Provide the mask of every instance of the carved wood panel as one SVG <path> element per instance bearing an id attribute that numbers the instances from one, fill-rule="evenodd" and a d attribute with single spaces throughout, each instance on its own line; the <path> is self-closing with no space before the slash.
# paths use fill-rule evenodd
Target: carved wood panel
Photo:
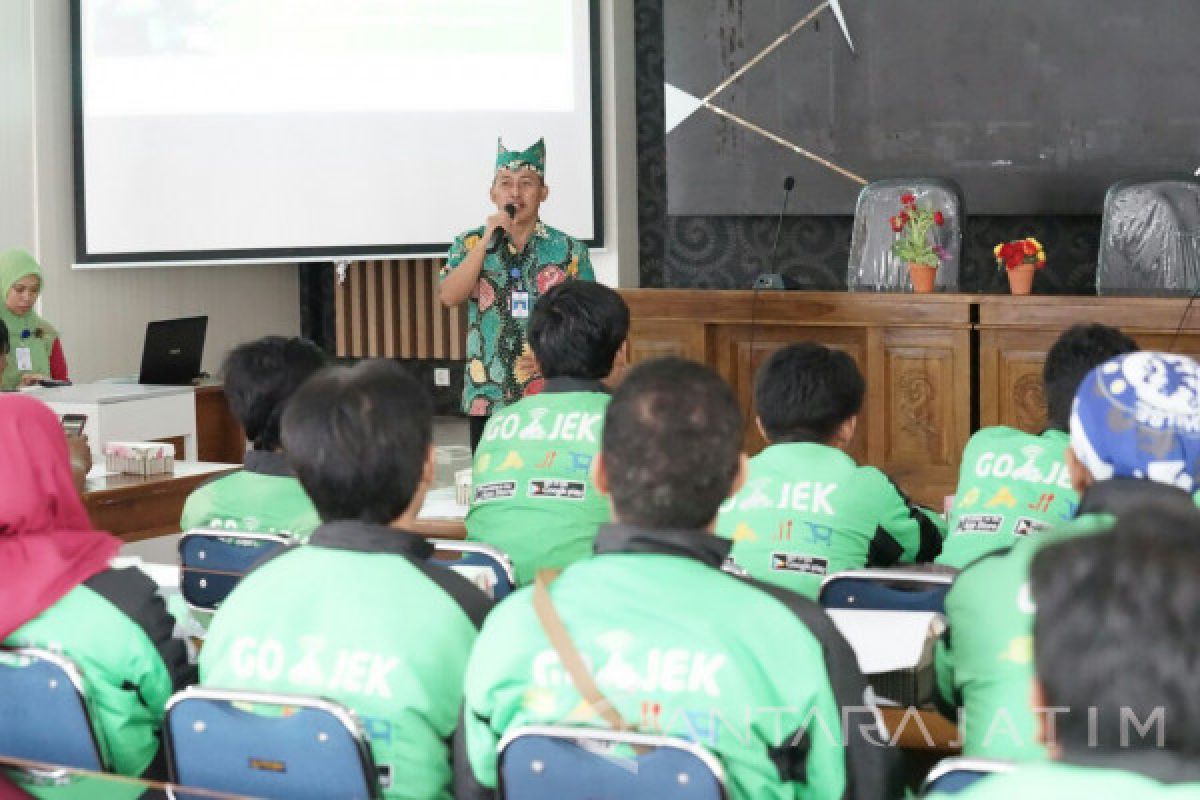
<path id="1" fill-rule="evenodd" d="M 630 349 L 630 362 L 635 363 L 654 358 L 673 356 L 706 362 L 705 325 L 701 322 L 677 321 L 653 319 L 632 319 L 630 327 L 629 337 Z"/>

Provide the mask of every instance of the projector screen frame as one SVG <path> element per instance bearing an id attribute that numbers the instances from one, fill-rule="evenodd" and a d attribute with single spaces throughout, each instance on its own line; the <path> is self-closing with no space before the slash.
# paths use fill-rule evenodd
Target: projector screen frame
<path id="1" fill-rule="evenodd" d="M 92 254 L 87 249 L 82 57 L 82 0 L 70 0 L 73 165 L 75 268 L 182 266 L 186 265 L 263 264 L 306 262 L 336 262 L 370 259 L 441 257 L 449 250 L 450 242 L 398 245 L 231 249 L 221 250 L 120 252 Z M 605 245 L 603 129 L 603 85 L 600 32 L 600 0 L 585 0 L 588 6 L 590 87 L 591 99 L 592 198 L 593 236 L 584 242 L 592 249 L 602 249 Z"/>

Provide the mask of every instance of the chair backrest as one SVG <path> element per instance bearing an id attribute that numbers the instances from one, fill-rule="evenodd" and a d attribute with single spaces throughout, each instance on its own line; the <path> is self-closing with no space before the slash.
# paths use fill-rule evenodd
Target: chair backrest
<path id="1" fill-rule="evenodd" d="M 921 208 L 928 206 L 943 213 L 944 224 L 930 232 L 934 243 L 944 248 L 945 256 L 937 272 L 935 289 L 945 291 L 957 291 L 959 283 L 962 231 L 965 213 L 961 190 L 952 180 L 933 178 L 885 179 L 870 183 L 861 190 L 857 201 L 848 263 L 847 288 L 852 291 L 911 291 L 912 285 L 906 264 L 893 256 L 891 249 L 896 237 L 888 221 L 901 210 L 900 196 L 913 192 Z"/>
<path id="2" fill-rule="evenodd" d="M 1011 771 L 1015 766 L 1010 762 L 978 758 L 952 757 L 941 760 L 929 773 L 922 784 L 921 796 L 927 796 L 934 793 L 947 794 L 955 794 L 967 788 L 979 780 L 989 775 Z"/>
<path id="3" fill-rule="evenodd" d="M 245 574 L 259 562 L 286 546 L 291 540 L 287 537 L 276 534 L 252 533 L 215 529 L 193 529 L 183 534 L 178 545 L 181 564 L 180 591 L 189 608 L 199 611 L 214 611 L 229 594 Z"/>
<path id="4" fill-rule="evenodd" d="M 377 770 L 363 729 L 353 711 L 335 702 L 313 697 L 191 687 L 175 694 L 167 703 L 164 731 L 172 780 L 184 786 L 255 797 L 294 800 L 316 800 L 333 797 L 360 800 L 371 800 L 381 797 Z M 181 800 L 192 796 L 178 790 L 174 795 Z"/>
<path id="5" fill-rule="evenodd" d="M 549 726 L 533 726 L 513 729 L 502 738 L 498 749 L 501 796 L 507 800 L 583 800 L 587 798 L 621 798 L 627 800 L 718 800 L 726 796 L 723 769 L 714 755 L 698 745 L 666 736 L 616 732 L 610 730 Z"/>
<path id="6" fill-rule="evenodd" d="M 1117 182 L 1108 189 L 1105 198 L 1096 283 L 1098 294 L 1132 294 L 1191 293 L 1200 287 L 1200 182 L 1190 177 L 1148 179 L 1130 179 Z"/>
<path id="7" fill-rule="evenodd" d="M 495 546 L 458 540 L 428 539 L 435 548 L 435 552 L 429 560 L 431 564 L 451 569 L 461 574 L 488 594 L 496 601 L 500 601 L 515 589 L 515 572 L 510 558 Z"/>
<path id="8" fill-rule="evenodd" d="M 834 574 L 824 579 L 818 596 L 819 604 L 828 609 L 847 609 L 887 611 L 943 612 L 946 595 L 951 587 L 956 573 L 952 570 L 929 571 L 917 568 L 891 568 L 854 570 Z"/>
<path id="9" fill-rule="evenodd" d="M 49 651 L 33 648 L 2 648 L 0 652 L 0 755 L 8 757 L 94 771 L 103 771 L 105 767 L 88 712 L 82 673 L 69 658 Z"/>

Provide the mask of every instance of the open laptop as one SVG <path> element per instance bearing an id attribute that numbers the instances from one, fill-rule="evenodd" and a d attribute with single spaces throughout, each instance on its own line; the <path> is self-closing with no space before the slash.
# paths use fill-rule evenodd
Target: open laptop
<path id="1" fill-rule="evenodd" d="M 158 385 L 190 385 L 200 372 L 208 319 L 207 315 L 149 322 L 146 331 L 138 383 Z"/>

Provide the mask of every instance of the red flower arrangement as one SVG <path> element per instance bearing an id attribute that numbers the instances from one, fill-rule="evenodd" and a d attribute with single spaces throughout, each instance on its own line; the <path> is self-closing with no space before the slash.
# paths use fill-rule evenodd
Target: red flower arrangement
<path id="1" fill-rule="evenodd" d="M 940 227 L 946 222 L 942 211 L 919 207 L 914 194 L 906 193 L 901 196 L 901 209 L 898 214 L 889 218 L 891 229 L 899 235 L 891 247 L 895 257 L 909 264 L 918 264 L 936 268 L 946 256 L 944 248 L 929 241 L 928 233 L 936 226 Z"/>
<path id="2" fill-rule="evenodd" d="M 1045 266 L 1046 258 L 1042 245 L 1033 237 L 997 244 L 993 251 L 997 261 L 998 268 L 1012 270 L 1022 266 L 1031 266 L 1035 269 L 1041 269 Z"/>

